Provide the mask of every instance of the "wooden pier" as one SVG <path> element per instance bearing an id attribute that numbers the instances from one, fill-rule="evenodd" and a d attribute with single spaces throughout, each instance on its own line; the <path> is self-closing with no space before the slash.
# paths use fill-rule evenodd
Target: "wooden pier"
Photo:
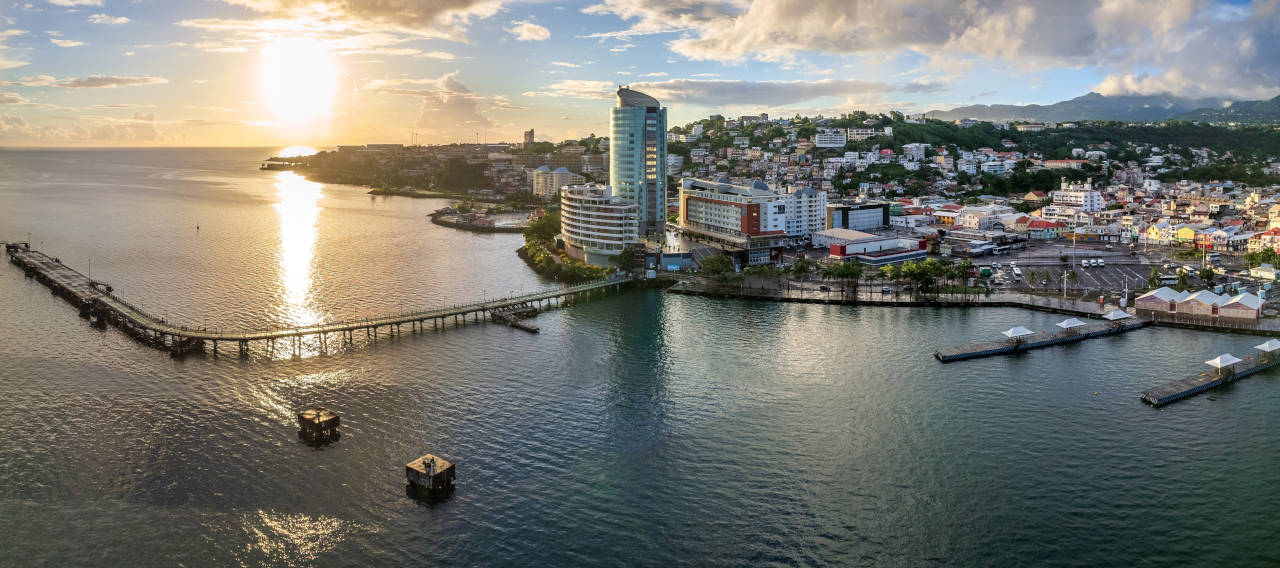
<path id="1" fill-rule="evenodd" d="M 323 323 L 317 325 L 248 331 L 230 331 L 175 324 L 140 309 L 113 294 L 110 286 L 93 280 L 63 264 L 60 260 L 31 249 L 27 243 L 6 243 L 5 248 L 13 264 L 79 309 L 81 315 L 99 329 L 111 324 L 143 343 L 169 351 L 174 356 L 211 349 L 217 355 L 220 344 L 234 346 L 241 358 L 248 358 L 252 344 L 264 345 L 274 355 L 277 342 L 287 342 L 293 356 L 302 356 L 304 339 L 315 339 L 321 353 L 327 352 L 331 336 L 336 335 L 340 345 L 351 345 L 358 341 L 357 333 L 363 330 L 366 342 L 376 342 L 380 336 L 399 337 L 404 326 L 409 325 L 411 333 L 423 333 L 493 319 L 494 314 L 514 310 L 524 313 L 557 307 L 564 303 L 618 290 L 632 282 L 632 278 L 615 278 L 556 288 L 509 297 L 362 319 Z M 527 324 L 515 325 L 503 322 L 535 333 L 538 327 Z"/>
<path id="2" fill-rule="evenodd" d="M 1145 321 L 1100 323 L 1049 334 L 1041 334 L 1025 338 L 982 343 L 935 351 L 935 357 L 944 363 L 999 355 L 1017 353 L 1057 345 L 1082 341 L 1093 338 L 1117 334 L 1141 328 L 1149 323 Z"/>
<path id="3" fill-rule="evenodd" d="M 1280 363 L 1280 359 L 1271 353 L 1240 362 L 1231 367 L 1215 371 L 1208 371 L 1164 384 L 1140 393 L 1140 399 L 1154 406 L 1160 406 L 1186 398 L 1265 370 Z"/>

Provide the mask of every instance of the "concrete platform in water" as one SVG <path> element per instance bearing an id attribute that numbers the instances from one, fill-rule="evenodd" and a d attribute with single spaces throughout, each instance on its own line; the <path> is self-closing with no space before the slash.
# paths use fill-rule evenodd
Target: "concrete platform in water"
<path id="1" fill-rule="evenodd" d="M 427 454 L 406 464 L 406 477 L 409 483 L 407 491 L 411 496 L 433 500 L 446 496 L 454 490 L 455 467 L 452 462 L 431 454 Z"/>
<path id="2" fill-rule="evenodd" d="M 297 414 L 300 428 L 299 437 L 312 443 L 321 443 L 336 440 L 340 436 L 338 429 L 340 422 L 340 415 L 323 407 L 314 407 L 302 411 Z"/>
<path id="3" fill-rule="evenodd" d="M 1140 399 L 1155 406 L 1160 406 L 1186 398 L 1276 366 L 1280 359 L 1274 356 L 1263 356 L 1263 357 L 1247 359 L 1227 369 L 1206 372 L 1167 383 L 1140 393 Z"/>
<path id="4" fill-rule="evenodd" d="M 1021 340 L 1008 340 L 975 344 L 954 348 L 938 350 L 934 355 L 939 361 L 950 362 L 1020 352 L 1056 345 L 1081 341 L 1093 338 L 1117 334 L 1141 328 L 1149 323 L 1145 321 L 1129 321 L 1124 323 L 1113 322 L 1082 327 L 1056 333 L 1039 335 Z"/>

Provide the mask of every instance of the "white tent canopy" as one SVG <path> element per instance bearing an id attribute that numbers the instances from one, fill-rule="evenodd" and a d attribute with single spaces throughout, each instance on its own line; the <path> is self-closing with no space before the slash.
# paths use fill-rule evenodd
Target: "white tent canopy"
<path id="1" fill-rule="evenodd" d="M 1068 329 L 1072 328 L 1087 325 L 1080 320 L 1076 318 L 1069 318 L 1055 325 L 1064 329 Z"/>
<path id="2" fill-rule="evenodd" d="M 1280 349 L 1280 340 L 1275 339 L 1273 338 L 1262 344 L 1255 346 L 1255 348 L 1265 352 L 1272 352 Z"/>
<path id="3" fill-rule="evenodd" d="M 1121 310 L 1117 309 L 1103 315 L 1103 318 L 1114 321 L 1116 320 L 1133 317 L 1131 315 Z"/>
<path id="4" fill-rule="evenodd" d="M 1001 333 L 1010 338 L 1016 338 L 1034 334 L 1034 332 L 1022 326 L 1018 326 Z"/>
<path id="5" fill-rule="evenodd" d="M 1242 360 L 1228 353 L 1227 353 L 1205 362 L 1206 364 L 1219 369 L 1241 362 Z"/>

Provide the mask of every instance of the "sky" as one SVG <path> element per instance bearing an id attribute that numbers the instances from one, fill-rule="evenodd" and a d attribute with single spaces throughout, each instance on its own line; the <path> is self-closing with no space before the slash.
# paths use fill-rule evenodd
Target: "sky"
<path id="1" fill-rule="evenodd" d="M 835 115 L 854 110 L 919 112 L 972 104 L 1052 103 L 1090 92 L 1258 99 L 1280 95 L 1280 0 L 1049 0 L 588 0 L 584 2 L 483 0 L 0 0 L 0 74 L 0 146 L 234 146 L 517 141 L 531 127 L 542 141 L 606 134 L 613 90 L 624 83 L 654 96 L 667 105 L 671 126 L 714 114 Z"/>

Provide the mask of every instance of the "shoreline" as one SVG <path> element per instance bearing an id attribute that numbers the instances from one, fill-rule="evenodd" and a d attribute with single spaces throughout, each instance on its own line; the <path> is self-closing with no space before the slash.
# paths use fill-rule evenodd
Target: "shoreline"
<path id="1" fill-rule="evenodd" d="M 1105 310 L 1093 303 L 1016 294 L 992 294 L 998 298 L 982 295 L 959 299 L 893 299 L 877 298 L 870 292 L 860 292 L 858 298 L 805 296 L 803 291 L 799 296 L 751 292 L 743 289 L 721 288 L 684 281 L 667 289 L 668 293 L 724 299 L 789 303 L 841 305 L 851 306 L 894 307 L 977 308 L 1018 308 L 1041 312 L 1093 318 L 1099 318 L 1106 312 L 1119 307 L 1110 304 Z M 1147 321 L 1150 326 L 1213 332 L 1272 337 L 1280 336 L 1280 330 L 1252 325 L 1248 322 L 1196 321 L 1152 315 L 1131 314 L 1136 320 Z M 1038 302 L 1032 298 L 1041 298 Z"/>
<path id="2" fill-rule="evenodd" d="M 432 223 L 441 226 L 478 233 L 497 233 L 514 234 L 523 233 L 525 227 L 500 226 L 487 227 L 449 221 L 442 219 L 443 214 L 433 213 L 429 215 Z"/>
<path id="3" fill-rule="evenodd" d="M 434 198 L 455 199 L 456 197 L 447 194 L 434 192 L 423 192 L 408 190 L 383 189 L 379 188 L 366 192 L 367 195 L 404 197 L 418 199 Z"/>

